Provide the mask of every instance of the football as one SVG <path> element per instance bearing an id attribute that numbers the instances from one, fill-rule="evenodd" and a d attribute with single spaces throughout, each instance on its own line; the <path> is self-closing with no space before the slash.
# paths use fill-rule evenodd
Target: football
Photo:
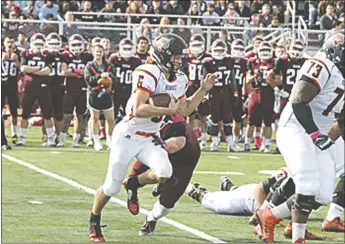
<path id="1" fill-rule="evenodd" d="M 108 87 L 112 86 L 112 80 L 111 78 L 107 78 L 103 77 L 99 79 L 98 82 L 99 85 L 104 85 L 102 86 Z"/>
<path id="2" fill-rule="evenodd" d="M 149 103 L 157 107 L 169 107 L 169 105 L 171 101 L 171 96 L 168 94 L 153 94 L 149 99 Z"/>

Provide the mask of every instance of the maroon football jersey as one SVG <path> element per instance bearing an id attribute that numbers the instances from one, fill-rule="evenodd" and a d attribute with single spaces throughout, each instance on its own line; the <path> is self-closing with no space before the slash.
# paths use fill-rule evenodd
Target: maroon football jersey
<path id="1" fill-rule="evenodd" d="M 261 61 L 258 57 L 257 59 L 248 61 L 248 73 L 249 71 L 251 75 L 253 75 L 258 72 L 260 72 L 262 73 L 262 77 L 257 82 L 253 82 L 252 85 L 253 89 L 258 90 L 269 86 L 266 81 L 266 77 L 267 77 L 271 69 L 273 69 L 274 65 L 274 60 L 273 58 L 267 62 L 265 63 L 261 62 Z"/>
<path id="2" fill-rule="evenodd" d="M 284 55 L 279 58 L 276 61 L 275 68 L 274 66 L 273 70 L 277 75 L 281 74 L 282 76 L 282 85 L 284 90 L 290 93 L 291 93 L 292 88 L 296 81 L 297 74 L 300 69 L 306 60 L 305 58 L 295 59 L 291 59 L 288 55 Z"/>
<path id="3" fill-rule="evenodd" d="M 78 57 L 69 52 L 65 52 L 61 57 L 63 58 L 62 62 L 67 64 L 68 68 L 68 71 L 73 72 L 75 68 L 76 69 L 85 69 L 86 65 L 88 62 L 93 60 L 93 56 L 91 53 L 85 52 L 81 53 Z M 75 92 L 79 92 L 86 88 L 86 84 L 84 80 L 84 77 L 66 77 L 65 82 L 65 87 L 66 91 Z"/>
<path id="4" fill-rule="evenodd" d="M 204 74 L 213 73 L 217 76 L 217 80 L 215 84 L 215 87 L 222 87 L 230 85 L 232 80 L 232 74 L 234 66 L 234 59 L 229 56 L 228 56 L 221 60 L 217 60 L 211 57 L 212 58 L 205 58 L 204 61 Z"/>
<path id="5" fill-rule="evenodd" d="M 211 55 L 207 53 L 204 53 L 198 57 L 196 57 L 190 54 L 186 56 L 186 57 L 188 64 L 188 73 L 187 75 L 189 80 L 195 88 L 199 88 L 200 87 L 200 83 L 201 77 L 203 74 L 204 64 L 204 60 L 211 57 Z"/>
<path id="6" fill-rule="evenodd" d="M 238 96 L 242 96 L 242 91 L 243 83 L 247 73 L 247 68 L 248 68 L 247 64 L 247 60 L 243 58 L 233 58 L 234 60 L 234 79 L 236 83 L 236 85 L 238 89 Z"/>
<path id="7" fill-rule="evenodd" d="M 150 56 L 148 52 L 144 53 L 145 54 L 139 53 L 137 50 L 135 54 L 139 59 L 140 57 L 140 59 L 142 63 L 142 64 L 146 63 L 148 57 Z"/>
<path id="8" fill-rule="evenodd" d="M 18 76 L 19 72 L 19 68 L 16 61 L 9 59 L 2 62 L 1 77 L 2 84 L 7 84 L 15 86 L 17 86 Z M 5 53 L 1 54 L 4 55 L 4 54 Z"/>
<path id="9" fill-rule="evenodd" d="M 49 55 L 45 55 L 41 53 L 35 53 L 31 50 L 26 50 L 21 53 L 21 65 L 25 65 L 34 67 L 35 66 L 39 66 L 43 68 L 47 66 L 51 66 L 52 62 L 52 57 Z M 32 77 L 34 81 L 34 82 L 29 83 L 35 86 L 40 86 L 43 84 L 48 84 L 49 82 L 48 76 L 40 76 L 33 74 L 27 74 Z"/>
<path id="10" fill-rule="evenodd" d="M 62 86 L 64 81 L 64 77 L 62 75 L 62 71 L 61 66 L 62 68 L 62 62 L 64 59 L 64 54 L 56 53 L 52 53 L 48 51 L 45 51 L 44 54 L 47 55 L 51 55 L 51 58 L 53 62 L 52 65 L 51 72 L 49 76 L 49 82 L 52 87 L 58 87 Z"/>
<path id="11" fill-rule="evenodd" d="M 130 91 L 132 90 L 132 74 L 136 67 L 137 68 L 140 64 L 141 66 L 142 62 L 140 58 L 133 56 L 128 59 L 125 59 L 121 57 L 117 54 L 113 54 L 110 59 L 110 63 L 115 69 L 116 74 L 115 74 L 121 85 L 123 89 Z"/>

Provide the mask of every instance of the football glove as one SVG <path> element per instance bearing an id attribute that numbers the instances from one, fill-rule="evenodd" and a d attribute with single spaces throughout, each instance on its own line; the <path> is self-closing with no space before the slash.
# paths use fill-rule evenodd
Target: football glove
<path id="1" fill-rule="evenodd" d="M 322 151 L 326 150 L 331 147 L 334 143 L 334 141 L 330 139 L 327 135 L 321 134 L 320 131 L 318 131 L 311 133 L 310 136 L 313 141 L 314 144 Z"/>

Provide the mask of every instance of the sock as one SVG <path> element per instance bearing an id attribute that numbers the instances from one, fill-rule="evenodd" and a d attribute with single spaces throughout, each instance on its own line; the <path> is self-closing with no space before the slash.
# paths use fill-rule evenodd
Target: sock
<path id="1" fill-rule="evenodd" d="M 246 132 L 246 128 L 244 126 L 242 129 L 242 136 L 240 137 L 245 137 Z"/>
<path id="2" fill-rule="evenodd" d="M 263 200 L 265 201 L 263 202 L 261 207 L 259 208 L 262 210 L 266 209 L 267 207 L 268 209 L 269 203 L 267 200 Z"/>
<path id="3" fill-rule="evenodd" d="M 229 136 L 227 136 L 226 139 L 228 143 L 229 147 L 230 146 L 234 144 L 233 140 L 233 136 L 231 135 Z"/>
<path id="4" fill-rule="evenodd" d="M 79 141 L 80 137 L 80 134 L 76 133 L 73 135 L 73 140 Z"/>
<path id="5" fill-rule="evenodd" d="M 12 136 L 14 136 L 18 133 L 16 133 L 17 129 L 17 125 L 11 124 Z"/>
<path id="6" fill-rule="evenodd" d="M 133 176 L 135 177 L 130 177 L 127 182 L 128 188 L 134 189 L 132 188 L 136 189 L 143 186 L 143 185 L 140 184 L 138 180 L 138 176 Z"/>
<path id="7" fill-rule="evenodd" d="M 260 132 L 254 132 L 254 137 L 260 137 Z"/>
<path id="8" fill-rule="evenodd" d="M 218 136 L 212 136 L 212 143 L 216 143 L 217 144 L 219 139 Z"/>
<path id="9" fill-rule="evenodd" d="M 20 137 L 26 138 L 24 137 L 26 137 L 27 129 L 25 128 L 20 128 L 19 133 Z"/>
<path id="10" fill-rule="evenodd" d="M 292 235 L 292 243 L 293 243 L 300 238 L 306 239 L 305 238 L 305 232 L 307 225 L 306 223 L 292 223 L 292 230 L 293 228 Z"/>
<path id="11" fill-rule="evenodd" d="M 202 142 L 205 142 L 206 144 L 207 140 L 207 133 L 206 132 L 202 132 L 201 134 L 201 138 Z"/>
<path id="12" fill-rule="evenodd" d="M 91 211 L 90 222 L 97 223 L 99 223 L 101 218 L 101 214 L 97 215 L 94 215 Z"/>
<path id="13" fill-rule="evenodd" d="M 283 219 L 288 217 L 291 216 L 291 211 L 287 205 L 288 204 L 284 203 L 276 207 L 271 209 L 272 214 L 277 217 Z"/>
<path id="14" fill-rule="evenodd" d="M 52 138 L 54 133 L 54 131 L 53 127 L 49 127 L 51 128 L 46 128 L 47 137 L 50 138 Z"/>
<path id="15" fill-rule="evenodd" d="M 234 136 L 234 143 L 237 143 L 235 144 L 239 143 L 239 136 Z"/>
<path id="16" fill-rule="evenodd" d="M 60 140 L 61 142 L 65 142 L 66 140 L 66 133 L 62 132 L 60 134 Z"/>
<path id="17" fill-rule="evenodd" d="M 265 137 L 263 137 L 263 144 L 267 147 L 271 146 L 270 145 L 270 139 Z"/>
<path id="18" fill-rule="evenodd" d="M 341 216 L 344 210 L 344 208 L 334 203 L 331 203 L 328 211 L 328 214 L 326 218 L 328 221 L 332 221 L 334 219 L 338 217 L 342 217 Z"/>
<path id="19" fill-rule="evenodd" d="M 109 145 L 110 147 L 111 141 L 111 135 L 107 134 L 106 137 L 107 145 Z"/>
<path id="20" fill-rule="evenodd" d="M 252 140 L 252 138 L 245 137 L 245 144 L 250 144 L 250 143 Z"/>
<path id="21" fill-rule="evenodd" d="M 147 221 L 156 221 L 161 218 L 167 215 L 170 211 L 170 209 L 166 208 L 162 205 L 161 205 L 159 201 L 156 201 L 154 205 L 152 210 L 149 213 L 147 217 Z"/>
<path id="22" fill-rule="evenodd" d="M 200 136 L 200 128 L 194 128 L 194 131 L 198 139 Z"/>

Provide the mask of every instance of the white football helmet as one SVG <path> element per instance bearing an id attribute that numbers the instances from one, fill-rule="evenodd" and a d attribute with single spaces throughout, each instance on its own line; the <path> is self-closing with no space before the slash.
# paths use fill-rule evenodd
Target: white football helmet
<path id="1" fill-rule="evenodd" d="M 126 58 L 130 58 L 134 53 L 134 45 L 132 41 L 130 39 L 126 38 L 122 40 L 121 41 L 119 45 L 119 53 L 121 57 Z"/>
<path id="2" fill-rule="evenodd" d="M 44 35 L 40 33 L 37 33 L 33 35 L 30 40 L 30 49 L 34 51 L 36 53 L 41 53 L 45 47 L 45 44 L 46 40 Z"/>
<path id="3" fill-rule="evenodd" d="M 46 48 L 51 52 L 59 52 L 59 51 L 62 46 L 62 41 L 60 36 L 56 33 L 51 33 L 47 36 L 46 41 Z"/>
<path id="4" fill-rule="evenodd" d="M 271 59 L 272 59 L 274 55 L 274 51 L 273 47 L 269 42 L 265 41 L 261 42 L 259 47 L 258 50 L 258 56 L 261 61 L 266 62 Z"/>
<path id="5" fill-rule="evenodd" d="M 85 42 L 82 36 L 78 34 L 73 34 L 69 39 L 68 46 L 69 44 L 69 51 L 74 55 L 78 55 L 84 51 L 85 49 Z"/>
<path id="6" fill-rule="evenodd" d="M 226 56 L 227 52 L 227 46 L 225 42 L 221 39 L 217 39 L 212 43 L 211 50 L 211 54 L 213 58 L 217 60 L 221 60 Z"/>
<path id="7" fill-rule="evenodd" d="M 191 38 L 189 44 L 189 49 L 191 54 L 195 57 L 197 57 L 202 54 L 205 50 L 205 38 L 200 34 L 194 34 Z"/>
<path id="8" fill-rule="evenodd" d="M 243 40 L 241 39 L 236 39 L 232 42 L 231 47 L 231 55 L 236 58 L 239 58 L 244 57 L 245 51 L 245 45 Z"/>

